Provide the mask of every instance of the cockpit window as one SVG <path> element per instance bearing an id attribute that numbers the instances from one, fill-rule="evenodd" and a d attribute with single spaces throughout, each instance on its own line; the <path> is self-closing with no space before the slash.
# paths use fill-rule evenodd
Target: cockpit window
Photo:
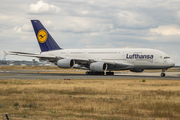
<path id="1" fill-rule="evenodd" d="M 170 59 L 170 57 L 164 57 L 164 59 Z"/>

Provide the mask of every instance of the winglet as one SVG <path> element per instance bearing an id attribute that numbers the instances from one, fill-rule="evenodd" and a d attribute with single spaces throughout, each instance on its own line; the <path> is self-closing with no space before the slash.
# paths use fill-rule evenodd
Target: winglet
<path id="1" fill-rule="evenodd" d="M 34 29 L 35 34 L 37 38 L 39 45 L 41 49 L 41 52 L 56 50 L 57 50 L 61 49 L 55 41 L 51 36 L 49 33 L 41 23 L 39 20 L 31 20 L 32 25 Z"/>

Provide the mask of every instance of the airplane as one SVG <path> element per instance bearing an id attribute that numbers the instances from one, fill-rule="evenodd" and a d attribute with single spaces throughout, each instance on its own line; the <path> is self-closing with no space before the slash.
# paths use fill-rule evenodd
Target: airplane
<path id="1" fill-rule="evenodd" d="M 165 77 L 165 71 L 175 65 L 174 61 L 170 58 L 170 56 L 160 50 L 143 48 L 125 48 L 103 49 L 64 49 L 58 46 L 58 45 L 47 30 L 46 29 L 39 20 L 31 20 L 32 25 L 40 47 L 41 51 L 40 53 L 30 53 L 11 51 L 5 52 L 5 54 L 31 57 L 35 57 L 40 59 L 41 60 L 45 60 L 53 63 L 59 67 L 60 68 L 71 68 L 82 69 L 87 70 L 85 75 L 106 75 L 114 75 L 114 71 L 125 70 L 129 70 L 132 72 L 142 72 L 147 69 L 162 69 L 161 77 Z"/>

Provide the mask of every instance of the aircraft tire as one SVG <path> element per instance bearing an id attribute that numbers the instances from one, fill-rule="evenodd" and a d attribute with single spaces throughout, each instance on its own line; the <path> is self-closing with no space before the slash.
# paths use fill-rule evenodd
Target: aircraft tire
<path id="1" fill-rule="evenodd" d="M 86 75 L 104 75 L 104 72 L 96 72 L 88 71 L 87 70 Z"/>
<path id="2" fill-rule="evenodd" d="M 106 72 L 106 75 L 114 75 L 114 72 Z"/>
<path id="3" fill-rule="evenodd" d="M 161 73 L 161 77 L 165 77 L 165 73 Z"/>

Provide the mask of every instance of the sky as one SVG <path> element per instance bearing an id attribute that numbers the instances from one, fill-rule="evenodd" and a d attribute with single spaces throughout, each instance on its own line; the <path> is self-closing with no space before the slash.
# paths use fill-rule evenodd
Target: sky
<path id="1" fill-rule="evenodd" d="M 161 50 L 171 56 L 171 58 L 175 61 L 176 65 L 180 65 L 180 0 L 1 0 L 0 3 L 0 59 L 4 58 L 3 50 L 8 51 L 12 50 L 16 51 L 36 53 L 41 52 L 34 32 L 30 20 L 37 19 L 41 21 L 48 31 L 61 48 L 149 48 Z M 32 60 L 33 58 L 14 56 L 6 56 L 6 60 Z"/>

